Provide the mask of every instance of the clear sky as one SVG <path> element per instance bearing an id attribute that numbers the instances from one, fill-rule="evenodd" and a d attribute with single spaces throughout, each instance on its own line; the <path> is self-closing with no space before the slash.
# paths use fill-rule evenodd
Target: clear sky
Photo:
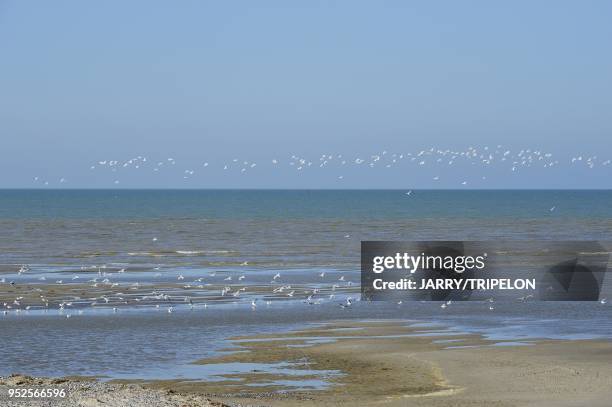
<path id="1" fill-rule="evenodd" d="M 563 168 L 572 156 L 596 157 L 596 168 L 529 172 L 523 177 L 501 165 L 487 172 L 487 181 L 466 184 L 475 187 L 611 187 L 612 167 L 600 166 L 612 153 L 612 1 L 225 1 L 0 1 L 0 187 L 37 187 L 43 179 L 51 187 L 456 187 L 461 179 L 478 180 L 484 169 L 474 163 L 454 170 L 432 168 L 433 155 L 421 168 L 395 164 L 388 172 L 375 168 L 369 171 L 340 167 L 340 160 L 360 157 L 372 161 L 372 155 L 417 153 L 431 147 L 455 150 L 501 145 L 516 154 L 521 148 L 552 152 Z M 123 169 L 109 173 L 99 161 L 117 160 L 120 165 L 137 156 L 148 157 L 140 172 Z M 306 175 L 287 163 L 293 154 L 314 163 Z M 174 157 L 173 171 L 152 171 L 152 164 Z M 319 168 L 321 154 L 333 154 L 338 168 Z M 221 169 L 235 158 L 239 160 L 234 173 Z M 272 158 L 280 161 L 276 168 L 270 165 Z"/>

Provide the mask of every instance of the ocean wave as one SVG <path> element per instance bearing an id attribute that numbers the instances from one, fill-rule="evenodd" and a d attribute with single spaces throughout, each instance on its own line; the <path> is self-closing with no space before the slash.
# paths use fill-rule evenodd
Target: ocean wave
<path id="1" fill-rule="evenodd" d="M 176 250 L 172 251 L 166 250 L 161 251 L 144 251 L 130 252 L 126 253 L 130 256 L 151 257 L 158 257 L 173 256 L 177 255 L 184 256 L 209 255 L 226 255 L 230 254 L 234 255 L 239 254 L 239 252 L 230 250 Z"/>
<path id="2" fill-rule="evenodd" d="M 189 255 L 198 254 L 212 255 L 217 254 L 238 254 L 238 251 L 228 250 L 177 250 L 176 253 L 181 254 L 185 254 Z"/>

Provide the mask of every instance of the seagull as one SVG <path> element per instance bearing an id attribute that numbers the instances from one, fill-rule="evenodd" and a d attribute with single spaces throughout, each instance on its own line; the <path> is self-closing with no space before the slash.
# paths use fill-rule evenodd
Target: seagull
<path id="1" fill-rule="evenodd" d="M 340 307 L 343 308 L 347 308 L 351 306 L 352 306 L 353 302 L 352 298 L 348 297 L 350 298 L 347 298 L 345 303 L 340 303 Z"/>

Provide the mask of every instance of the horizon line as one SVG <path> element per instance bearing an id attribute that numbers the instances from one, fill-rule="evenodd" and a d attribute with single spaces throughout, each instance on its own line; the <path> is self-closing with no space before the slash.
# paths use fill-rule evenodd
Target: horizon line
<path id="1" fill-rule="evenodd" d="M 5 188 L 0 186 L 0 191 L 404 191 L 408 190 L 419 191 L 612 191 L 612 188 L 538 188 L 534 187 L 516 188 L 421 188 L 415 187 L 393 188 L 163 188 L 165 187 L 157 188 L 141 188 L 137 187 L 133 188 L 91 188 L 87 187 L 73 188 L 55 188 L 51 187 L 47 188 L 13 187 Z"/>

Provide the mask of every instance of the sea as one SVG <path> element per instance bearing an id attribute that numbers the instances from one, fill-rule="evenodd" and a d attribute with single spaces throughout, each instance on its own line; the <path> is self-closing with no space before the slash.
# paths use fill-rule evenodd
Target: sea
<path id="1" fill-rule="evenodd" d="M 194 361 L 218 354 L 229 345 L 232 337 L 293 330 L 339 320 L 393 320 L 410 325 L 439 324 L 445 332 L 476 332 L 501 344 L 545 338 L 562 339 L 612 339 L 612 307 L 605 297 L 599 302 L 506 302 L 502 303 L 458 302 L 443 307 L 437 302 L 409 301 L 401 303 L 359 301 L 360 241 L 484 240 L 585 240 L 612 241 L 612 191 L 606 190 L 0 190 L 0 296 L 17 302 L 0 303 L 0 376 L 15 373 L 50 376 L 84 375 L 108 379 L 219 379 L 219 372 L 242 367 L 195 368 Z M 31 299 L 44 292 L 49 304 Z M 25 288 L 33 295 L 18 299 Z"/>

